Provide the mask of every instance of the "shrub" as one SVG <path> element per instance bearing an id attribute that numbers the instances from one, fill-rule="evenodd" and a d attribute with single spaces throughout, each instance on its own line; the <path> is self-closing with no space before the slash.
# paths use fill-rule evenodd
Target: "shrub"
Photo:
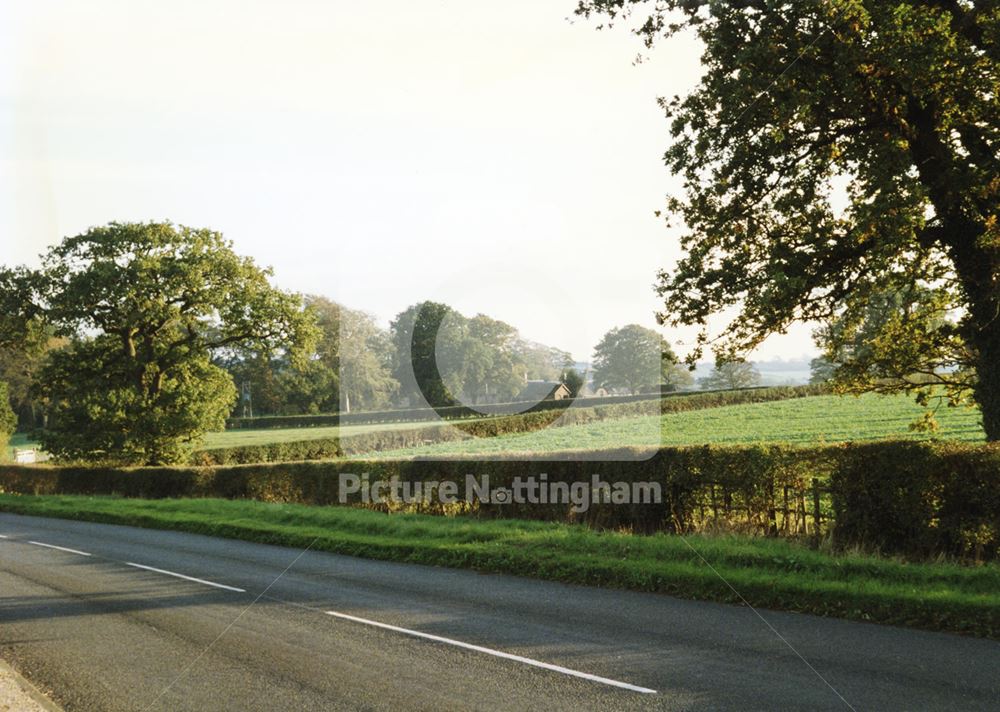
<path id="1" fill-rule="evenodd" d="M 833 541 L 837 547 L 858 547 L 917 558 L 942 555 L 980 560 L 1000 558 L 1000 445 L 891 442 L 804 448 L 782 445 L 667 447 L 646 459 L 594 460 L 595 453 L 563 453 L 560 460 L 540 461 L 518 456 L 485 461 L 447 460 L 344 460 L 320 462 L 283 462 L 205 467 L 113 468 L 0 465 L 0 491 L 30 494 L 115 494 L 128 497 L 205 497 L 242 498 L 321 505 L 336 504 L 340 474 L 366 474 L 372 479 L 398 478 L 404 482 L 454 481 L 463 492 L 466 475 L 489 475 L 491 487 L 509 486 L 517 476 L 547 474 L 549 482 L 589 482 L 593 474 L 608 482 L 657 482 L 663 488 L 662 504 L 620 506 L 596 503 L 587 512 L 573 513 L 569 504 L 470 504 L 454 509 L 434 503 L 364 505 L 357 496 L 347 503 L 384 510 L 406 509 L 441 514 L 465 512 L 482 517 L 507 517 L 577 522 L 600 528 L 621 528 L 642 532 L 685 532 L 720 529 L 773 534 L 814 534 L 810 485 L 814 477 L 829 485 L 829 506 L 824 494 L 823 509 L 831 511 Z M 382 437 L 402 438 L 398 431 L 387 431 Z M 601 456 L 648 454 L 632 451 Z"/>
<path id="2" fill-rule="evenodd" d="M 224 497 L 323 505 L 337 504 L 340 474 L 365 474 L 371 479 L 399 478 L 403 482 L 452 481 L 464 492 L 465 475 L 488 476 L 490 487 L 509 487 L 516 477 L 546 473 L 549 482 L 590 482 L 593 474 L 608 482 L 657 482 L 665 495 L 661 504 L 619 505 L 596 503 L 586 512 L 574 513 L 570 504 L 483 504 L 475 502 L 458 509 L 483 517 L 510 517 L 578 522 L 601 528 L 622 528 L 640 532 L 689 531 L 712 527 L 737 528 L 750 531 L 773 531 L 775 495 L 783 487 L 803 488 L 829 450 L 817 450 L 809 456 L 799 449 L 775 444 L 747 447 L 664 448 L 646 459 L 635 459 L 636 452 L 610 453 L 630 456 L 625 460 L 588 460 L 594 453 L 567 454 L 559 461 L 533 461 L 520 457 L 477 462 L 461 460 L 412 460 L 292 462 L 206 467 L 139 468 L 15 466 L 0 467 L 0 491 L 30 494 L 115 494 L 128 497 Z M 432 503 L 412 505 L 366 505 L 380 510 L 409 509 L 441 514 L 454 513 L 455 509 Z M 363 506 L 358 496 L 347 503 Z"/>
<path id="3" fill-rule="evenodd" d="M 1000 445 L 967 445 L 948 443 L 889 442 L 845 446 L 837 460 L 831 483 L 836 520 L 835 541 L 838 545 L 880 549 L 885 552 L 920 557 L 942 554 L 974 559 L 995 558 L 1000 547 Z"/>

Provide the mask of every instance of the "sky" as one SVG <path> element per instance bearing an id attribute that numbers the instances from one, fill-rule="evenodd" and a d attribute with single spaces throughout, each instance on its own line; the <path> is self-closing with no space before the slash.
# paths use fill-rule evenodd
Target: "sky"
<path id="1" fill-rule="evenodd" d="M 383 325 L 409 305 L 427 299 L 448 303 L 467 315 L 484 313 L 515 325 L 525 337 L 570 351 L 585 361 L 604 331 L 635 322 L 656 329 L 655 275 L 679 258 L 678 235 L 653 214 L 678 186 L 662 163 L 669 127 L 655 99 L 689 90 L 700 76 L 698 43 L 687 36 L 665 43 L 640 64 L 633 61 L 643 46 L 623 28 L 597 31 L 593 22 L 571 17 L 576 0 L 353 2 L 337 0 L 178 0 L 168 3 L 143 0 L 10 0 L 0 10 L 0 262 L 37 264 L 37 255 L 62 238 L 111 221 L 162 219 L 222 231 L 239 251 L 274 269 L 276 283 L 287 290 L 323 295 L 373 314 Z M 766 342 L 753 358 L 796 358 L 814 351 L 808 324 Z M 659 328 L 681 353 L 695 332 Z"/>

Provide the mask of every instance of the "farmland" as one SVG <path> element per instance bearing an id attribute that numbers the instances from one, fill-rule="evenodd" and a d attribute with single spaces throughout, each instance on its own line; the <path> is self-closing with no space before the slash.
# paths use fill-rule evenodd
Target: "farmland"
<path id="1" fill-rule="evenodd" d="M 811 444 L 888 439 L 924 439 L 932 437 L 969 442 L 984 441 L 977 410 L 941 407 L 935 415 L 940 427 L 935 434 L 915 432 L 908 427 L 924 412 L 910 397 L 868 394 L 860 397 L 816 396 L 763 403 L 724 406 L 662 415 L 601 420 L 587 424 L 548 428 L 533 432 L 423 445 L 419 447 L 365 454 L 383 457 L 411 457 L 445 455 L 488 455 L 502 453 L 539 453 L 633 446 L 771 443 Z M 439 427 L 440 420 L 423 423 L 380 423 L 275 429 L 240 429 L 206 434 L 201 446 L 205 450 L 346 437 L 365 433 Z M 11 447 L 35 447 L 28 435 L 16 434 L 11 440 Z"/>
<path id="2" fill-rule="evenodd" d="M 442 455 L 485 455 L 503 453 L 555 452 L 563 450 L 584 450 L 631 446 L 719 444 L 770 442 L 805 444 L 891 439 L 927 439 L 931 434 L 911 431 L 908 426 L 924 412 L 909 396 L 884 396 L 871 394 L 859 397 L 821 396 L 765 403 L 729 406 L 679 413 L 598 422 L 493 438 L 435 444 L 381 453 L 384 457 L 408 457 Z M 984 441 L 978 413 L 973 409 L 941 407 L 936 416 L 940 427 L 934 437 L 972 442 Z"/>

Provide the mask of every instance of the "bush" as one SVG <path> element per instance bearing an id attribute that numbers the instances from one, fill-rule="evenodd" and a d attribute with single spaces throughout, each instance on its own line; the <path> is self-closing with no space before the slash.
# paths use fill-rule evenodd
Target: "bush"
<path id="1" fill-rule="evenodd" d="M 472 504 L 458 509 L 484 517 L 511 517 L 578 522 L 601 528 L 624 528 L 636 531 L 691 531 L 711 527 L 726 527 L 754 531 L 771 531 L 774 517 L 774 492 L 785 486 L 804 488 L 808 478 L 817 471 L 815 457 L 804 456 L 801 449 L 777 445 L 745 447 L 664 448 L 645 460 L 633 457 L 649 453 L 624 452 L 632 459 L 592 461 L 593 453 L 567 454 L 562 461 L 531 461 L 522 457 L 476 462 L 455 459 L 438 461 L 413 460 L 294 462 L 208 467 L 139 468 L 14 466 L 0 467 L 0 491 L 29 494 L 115 494 L 128 497 L 206 497 L 243 498 L 320 505 L 337 504 L 340 474 L 366 474 L 372 479 L 398 478 L 404 482 L 452 481 L 463 491 L 466 475 L 489 476 L 490 487 L 509 487 L 516 477 L 546 473 L 549 482 L 590 482 L 593 474 L 608 482 L 657 482 L 663 489 L 663 503 L 621 506 L 596 502 L 587 512 L 573 513 L 569 504 Z M 454 513 L 454 508 L 428 503 L 416 505 L 366 505 L 380 510 L 411 509 L 439 514 Z M 718 505 L 715 513 L 708 504 L 715 497 Z M 357 496 L 347 504 L 363 505 Z"/>
<path id="2" fill-rule="evenodd" d="M 1000 445 L 889 442 L 804 448 L 781 445 L 670 447 L 653 452 L 600 453 L 619 460 L 594 460 L 595 452 L 562 454 L 563 460 L 545 461 L 516 457 L 488 461 L 446 460 L 353 460 L 270 463 L 208 467 L 110 468 L 0 465 L 0 491 L 27 494 L 116 495 L 145 498 L 184 497 L 248 498 L 266 501 L 324 505 L 337 504 L 340 474 L 367 475 L 371 480 L 397 477 L 403 482 L 450 481 L 464 491 L 465 475 L 489 475 L 491 487 L 508 486 L 519 476 L 546 474 L 549 482 L 589 482 L 595 473 L 605 482 L 656 482 L 662 487 L 663 501 L 659 504 L 618 505 L 598 503 L 582 514 L 563 504 L 465 504 L 448 507 L 436 503 L 398 504 L 364 504 L 357 495 L 346 504 L 390 511 L 401 509 L 438 514 L 467 513 L 478 517 L 539 519 L 583 523 L 596 528 L 628 529 L 635 532 L 725 530 L 772 534 L 813 534 L 812 479 L 829 484 L 830 497 L 821 503 L 825 518 L 830 511 L 834 544 L 839 547 L 860 547 L 913 557 L 944 555 L 980 560 L 1000 558 Z M 387 431 L 382 437 L 401 437 L 398 431 Z"/>
<path id="3" fill-rule="evenodd" d="M 923 557 L 941 554 L 979 560 L 997 557 L 1000 552 L 1000 445 L 975 446 L 950 443 L 892 442 L 845 446 L 830 481 L 836 518 L 835 541 L 839 546 L 856 546 L 916 557 Z"/>

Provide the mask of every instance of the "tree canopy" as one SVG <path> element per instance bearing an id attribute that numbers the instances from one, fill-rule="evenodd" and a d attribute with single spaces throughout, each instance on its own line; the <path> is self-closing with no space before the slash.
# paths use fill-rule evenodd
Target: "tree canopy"
<path id="1" fill-rule="evenodd" d="M 53 352 L 39 379 L 39 392 L 49 401 L 50 423 L 40 436 L 44 448 L 57 458 L 98 460 L 131 464 L 177 463 L 206 430 L 222 428 L 236 395 L 231 379 L 211 358 L 227 349 L 252 348 L 261 353 L 282 352 L 297 360 L 310 351 L 316 330 L 299 297 L 278 290 L 269 283 L 270 272 L 237 255 L 219 232 L 152 222 L 148 223 L 112 223 L 63 240 L 43 257 L 43 268 L 35 273 L 22 271 L 5 279 L 4 301 L 14 293 L 27 300 L 32 316 L 43 319 L 57 334 L 74 340 L 70 348 Z M 5 326 L 8 337 L 15 336 L 20 324 L 13 320 Z"/>
<path id="2" fill-rule="evenodd" d="M 17 423 L 17 418 L 9 403 L 8 388 L 6 382 L 0 381 L 0 448 L 6 449 L 11 434 L 15 431 Z"/>
<path id="3" fill-rule="evenodd" d="M 752 364 L 741 361 L 728 361 L 716 365 L 708 376 L 699 379 L 699 384 L 703 389 L 716 390 L 732 390 L 748 388 L 760 385 L 762 379 L 761 375 Z"/>
<path id="4" fill-rule="evenodd" d="M 662 384 L 677 360 L 670 346 L 657 331 L 634 324 L 614 328 L 606 333 L 594 350 L 594 382 L 597 386 L 612 389 L 623 389 L 633 394 L 638 393 L 641 389 Z"/>
<path id="5" fill-rule="evenodd" d="M 660 100 L 670 120 L 672 142 L 665 155 L 666 165 L 683 180 L 683 192 L 668 199 L 667 214 L 684 226 L 684 259 L 658 277 L 664 323 L 706 325 L 711 314 L 736 307 L 740 314 L 719 335 L 702 331 L 699 346 L 713 346 L 720 357 L 738 356 L 798 319 L 826 321 L 844 313 L 858 315 L 875 294 L 915 284 L 936 290 L 958 316 L 956 330 L 975 366 L 975 381 L 970 384 L 989 439 L 1000 439 L 1000 104 L 1000 6 L 994 0 L 811 0 L 715 2 L 704 0 L 582 0 L 576 12 L 628 23 L 648 46 L 679 31 L 694 31 L 704 44 L 702 79 L 690 95 Z M 907 335 L 939 371 L 954 368 L 952 345 L 914 330 Z"/>

